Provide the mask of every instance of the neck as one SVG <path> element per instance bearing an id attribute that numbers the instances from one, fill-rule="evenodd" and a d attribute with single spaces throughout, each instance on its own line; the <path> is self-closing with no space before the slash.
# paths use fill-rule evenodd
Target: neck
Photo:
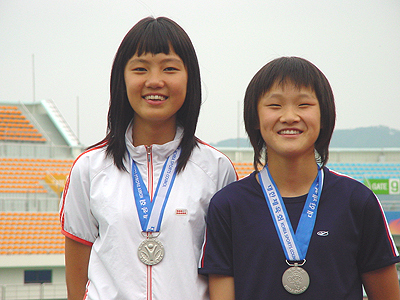
<path id="1" fill-rule="evenodd" d="M 176 122 L 171 123 L 166 125 L 167 124 L 144 124 L 134 119 L 133 124 L 133 133 L 132 131 L 133 144 L 134 146 L 147 145 L 147 146 L 155 144 L 164 144 L 173 140 L 175 136 L 176 132 Z"/>
<path id="2" fill-rule="evenodd" d="M 268 165 L 269 171 L 282 197 L 295 197 L 304 195 L 308 193 L 312 184 L 317 176 L 318 170 L 314 155 L 312 157 L 296 159 L 276 158 L 268 157 Z"/>

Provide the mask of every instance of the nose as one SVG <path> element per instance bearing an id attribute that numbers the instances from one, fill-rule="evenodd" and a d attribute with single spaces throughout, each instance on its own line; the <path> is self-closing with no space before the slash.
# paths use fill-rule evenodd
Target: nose
<path id="1" fill-rule="evenodd" d="M 292 124 L 300 121 L 300 118 L 297 112 L 296 108 L 292 107 L 286 107 L 282 112 L 282 114 L 280 120 L 283 123 Z"/>
<path id="2" fill-rule="evenodd" d="M 157 72 L 150 72 L 148 76 L 145 83 L 145 86 L 149 88 L 162 88 L 165 84 L 165 83 L 161 75 Z"/>

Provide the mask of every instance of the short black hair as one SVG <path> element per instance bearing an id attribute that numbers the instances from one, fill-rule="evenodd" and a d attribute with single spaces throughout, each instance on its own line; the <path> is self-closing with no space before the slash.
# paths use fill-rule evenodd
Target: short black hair
<path id="1" fill-rule="evenodd" d="M 259 120 L 257 107 L 260 99 L 265 93 L 269 91 L 274 84 L 282 85 L 289 82 L 294 84 L 297 87 L 305 87 L 310 88 L 314 91 L 319 102 L 321 118 L 321 127 L 319 135 L 315 144 L 315 149 L 318 154 L 318 161 L 322 166 L 326 165 L 329 155 L 329 145 L 335 125 L 336 116 L 334 96 L 330 85 L 324 74 L 313 64 L 309 61 L 305 59 L 297 57 L 282 57 L 273 60 L 260 69 L 251 80 L 246 90 L 244 102 L 244 114 L 245 128 L 254 151 L 254 155 L 253 166 L 257 172 L 258 166 L 262 164 L 261 159 L 263 151 L 265 154 L 265 162 L 267 162 L 266 146 L 261 134 L 259 127 Z"/>

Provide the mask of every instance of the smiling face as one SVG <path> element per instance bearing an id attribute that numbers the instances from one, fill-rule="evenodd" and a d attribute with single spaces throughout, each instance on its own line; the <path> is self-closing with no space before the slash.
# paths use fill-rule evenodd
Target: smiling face
<path id="1" fill-rule="evenodd" d="M 128 62 L 124 71 L 124 77 L 126 86 L 126 90 L 129 102 L 134 111 L 134 121 L 136 125 L 142 124 L 162 126 L 176 126 L 176 114 L 185 101 L 188 77 L 187 71 L 181 58 L 172 50 L 168 54 L 160 53 L 158 54 L 146 53 L 140 56 L 134 55 Z"/>
<path id="2" fill-rule="evenodd" d="M 311 88 L 301 87 L 297 87 L 289 81 L 281 84 L 276 83 L 259 99 L 258 106 L 259 128 L 267 148 L 267 156 L 269 161 L 276 158 L 314 157 L 314 144 L 318 137 L 320 132 L 320 109 L 319 102 L 314 92 Z"/>

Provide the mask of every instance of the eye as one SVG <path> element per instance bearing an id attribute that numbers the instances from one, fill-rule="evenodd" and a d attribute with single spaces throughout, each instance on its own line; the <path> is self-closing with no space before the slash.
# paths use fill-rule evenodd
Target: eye
<path id="1" fill-rule="evenodd" d="M 168 67 L 164 69 L 164 71 L 169 72 L 170 72 L 178 71 L 178 69 L 174 67 Z"/>
<path id="2" fill-rule="evenodd" d="M 302 103 L 298 105 L 300 106 L 298 107 L 308 107 L 313 105 L 310 103 Z"/>
<path id="3" fill-rule="evenodd" d="M 274 108 L 279 108 L 282 106 L 279 104 L 273 103 L 271 104 L 267 104 L 267 107 Z"/>
<path id="4" fill-rule="evenodd" d="M 147 70 L 145 68 L 141 67 L 136 67 L 138 68 L 134 68 L 133 71 L 138 72 L 146 72 Z"/>

